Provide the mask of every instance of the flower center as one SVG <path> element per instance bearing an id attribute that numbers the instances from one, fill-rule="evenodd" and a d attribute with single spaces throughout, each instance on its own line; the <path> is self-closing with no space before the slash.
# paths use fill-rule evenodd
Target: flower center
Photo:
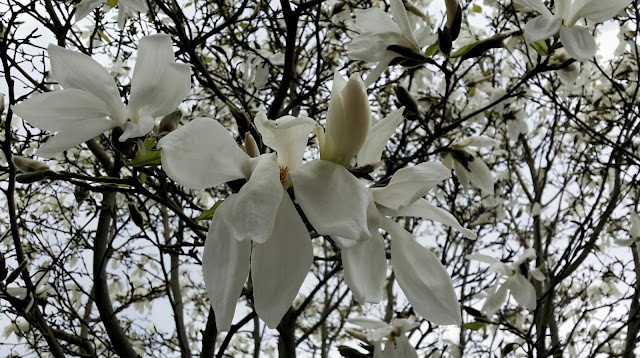
<path id="1" fill-rule="evenodd" d="M 288 167 L 284 166 L 279 166 L 280 170 L 280 181 L 283 187 L 286 188 L 287 186 L 287 179 Z"/>

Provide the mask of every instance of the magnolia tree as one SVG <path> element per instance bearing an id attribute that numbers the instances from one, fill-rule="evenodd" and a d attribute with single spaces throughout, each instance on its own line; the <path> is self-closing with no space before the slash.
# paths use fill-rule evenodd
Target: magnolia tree
<path id="1" fill-rule="evenodd" d="M 640 224 L 638 196 L 640 129 L 638 4 L 629 0 L 562 0 L 270 1 L 65 0 L 1 1 L 0 41 L 2 71 L 0 259 L 0 351 L 5 356 L 153 357 L 397 357 L 440 356 L 633 357 L 640 352 Z"/>

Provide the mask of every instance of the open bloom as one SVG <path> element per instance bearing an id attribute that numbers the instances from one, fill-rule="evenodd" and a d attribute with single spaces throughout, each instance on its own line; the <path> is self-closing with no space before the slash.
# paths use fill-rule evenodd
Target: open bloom
<path id="1" fill-rule="evenodd" d="M 489 270 L 498 274 L 501 278 L 505 278 L 503 283 L 499 285 L 499 279 L 496 285 L 489 289 L 489 294 L 481 310 L 486 314 L 491 315 L 498 311 L 506 299 L 507 295 L 509 291 L 520 305 L 530 310 L 536 309 L 536 294 L 534 286 L 522 272 L 521 266 L 530 260 L 535 259 L 536 255 L 533 248 L 525 250 L 524 254 L 511 264 L 507 264 L 487 255 L 479 254 L 466 255 L 465 258 L 469 260 L 475 260 L 490 264 Z M 544 275 L 539 269 L 533 269 L 528 272 L 532 277 L 540 281 L 544 281 Z"/>
<path id="2" fill-rule="evenodd" d="M 348 323 L 362 327 L 359 329 L 347 329 L 346 331 L 353 336 L 362 340 L 366 343 L 374 345 L 374 353 L 373 358 L 393 358 L 397 357 L 410 358 L 418 357 L 416 350 L 410 343 L 405 334 L 419 326 L 419 323 L 411 319 L 392 319 L 390 324 L 382 321 L 364 318 L 354 318 L 348 320 Z M 383 350 L 382 346 L 383 342 L 385 345 Z"/>
<path id="3" fill-rule="evenodd" d="M 305 117 L 286 116 L 273 121 L 267 120 L 265 113 L 258 113 L 255 123 L 264 143 L 278 154 L 263 154 L 253 159 L 240 149 L 224 127 L 211 118 L 198 118 L 169 134 L 159 141 L 158 147 L 162 148 L 162 165 L 168 176 L 180 184 L 195 189 L 211 187 L 236 179 L 248 179 L 237 194 L 232 194 L 217 208 L 206 241 L 203 256 L 203 268 L 206 288 L 215 313 L 218 330 L 227 330 L 231 324 L 236 304 L 250 270 L 253 284 L 255 310 L 270 328 L 275 328 L 290 306 L 304 280 L 313 260 L 311 240 L 307 230 L 285 188 L 293 186 L 297 200 L 309 221 L 320 235 L 337 235 L 347 240 L 366 241 L 372 238 L 368 227 L 378 227 L 379 217 L 372 196 L 345 167 L 322 159 L 302 164 L 302 159 L 309 135 L 315 126 L 315 121 Z"/>
<path id="4" fill-rule="evenodd" d="M 131 82 L 131 93 L 128 105 L 124 105 L 114 79 L 109 74 L 100 64 L 88 56 L 53 45 L 49 45 L 48 50 L 50 58 L 52 75 L 64 89 L 37 95 L 14 107 L 13 111 L 30 124 L 41 129 L 57 132 L 54 137 L 37 150 L 36 155 L 43 157 L 50 157 L 95 137 L 108 130 L 118 127 L 125 129 L 120 141 L 133 137 L 144 136 L 153 129 L 156 118 L 173 112 L 190 91 L 190 69 L 188 65 L 175 63 L 170 35 L 150 35 L 142 38 L 139 43 L 138 56 Z"/>
<path id="5" fill-rule="evenodd" d="M 349 46 L 349 57 L 353 59 L 379 63 L 365 81 L 366 87 L 376 81 L 394 59 L 404 57 L 398 51 L 388 50 L 389 46 L 396 46 L 404 51 L 412 52 L 420 56 L 421 48 L 434 42 L 436 37 L 431 34 L 429 26 L 421 26 L 414 35 L 415 22 L 411 21 L 402 2 L 398 0 L 390 0 L 393 19 L 381 9 L 376 7 L 361 11 L 356 14 L 356 26 L 363 32 L 354 39 Z"/>
<path id="6" fill-rule="evenodd" d="M 123 30 L 126 17 L 132 17 L 137 12 L 147 12 L 148 8 L 146 2 L 143 0 L 117 0 L 117 4 L 119 9 L 118 16 L 118 27 Z M 84 18 L 95 9 L 105 4 L 109 4 L 109 1 L 101 0 L 83 0 L 76 5 L 75 19 L 76 23 Z"/>
<path id="7" fill-rule="evenodd" d="M 581 62 L 588 61 L 596 54 L 597 48 L 595 40 L 588 29 L 575 24 L 582 18 L 588 19 L 597 22 L 603 22 L 612 18 L 619 12 L 630 4 L 632 0 L 612 0 L 608 1 L 596 0 L 555 0 L 557 11 L 554 15 L 540 0 L 513 0 L 542 14 L 526 23 L 525 29 L 525 36 L 527 43 L 531 43 L 548 39 L 560 32 L 560 39 L 569 56 Z"/>

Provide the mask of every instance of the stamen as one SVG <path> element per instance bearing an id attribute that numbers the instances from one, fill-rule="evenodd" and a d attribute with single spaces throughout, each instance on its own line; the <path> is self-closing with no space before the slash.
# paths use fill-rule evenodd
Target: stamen
<path id="1" fill-rule="evenodd" d="M 282 186 L 286 188 L 287 184 L 287 179 L 288 167 L 286 167 L 280 166 L 280 181 L 282 185 Z"/>

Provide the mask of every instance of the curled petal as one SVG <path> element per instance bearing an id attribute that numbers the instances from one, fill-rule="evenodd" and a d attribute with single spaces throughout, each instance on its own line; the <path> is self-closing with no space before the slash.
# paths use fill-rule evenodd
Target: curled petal
<path id="1" fill-rule="evenodd" d="M 274 227 L 271 237 L 263 244 L 256 243 L 253 248 L 251 263 L 251 271 L 254 290 L 255 308 L 260 318 L 264 320 L 269 328 L 275 329 L 291 305 L 304 281 L 313 262 L 313 250 L 310 235 L 287 193 L 283 192 Z"/>
<path id="2" fill-rule="evenodd" d="M 110 119 L 100 118 L 92 118 L 78 121 L 63 128 L 52 138 L 37 150 L 35 153 L 39 157 L 50 158 L 56 154 L 74 147 L 79 144 L 98 136 L 108 130 L 119 126 L 118 122 Z"/>
<path id="3" fill-rule="evenodd" d="M 50 57 L 52 76 L 66 89 L 80 89 L 89 92 L 105 103 L 109 109 L 112 119 L 116 120 L 124 124 L 126 117 L 126 112 L 120 96 L 120 93 L 111 75 L 96 61 L 90 57 L 83 54 L 65 49 L 56 45 L 50 44 L 48 47 L 48 53 Z"/>
<path id="4" fill-rule="evenodd" d="M 396 216 L 403 216 L 418 217 L 439 222 L 445 225 L 450 226 L 459 231 L 466 237 L 470 239 L 476 239 L 477 235 L 470 230 L 463 228 L 455 217 L 449 212 L 431 204 L 424 199 L 419 199 L 409 206 L 401 209 L 397 212 Z"/>
<path id="5" fill-rule="evenodd" d="M 174 111 L 187 95 L 190 89 L 190 67 L 185 64 L 176 64 L 170 35 L 160 34 L 142 37 L 138 49 L 138 56 L 131 83 L 131 94 L 129 104 L 127 109 L 129 118 L 137 118 L 139 113 L 142 109 L 155 117 L 163 116 Z"/>
<path id="6" fill-rule="evenodd" d="M 382 218 L 383 229 L 389 233 L 392 239 L 391 248 L 391 263 L 399 285 L 416 312 L 428 320 L 438 324 L 447 325 L 452 324 L 461 325 L 461 316 L 458 301 L 450 276 L 440 261 L 431 251 L 426 249 L 415 240 L 412 235 L 391 219 Z"/>
<path id="7" fill-rule="evenodd" d="M 408 206 L 423 196 L 431 189 L 445 180 L 451 177 L 450 171 L 440 163 L 422 163 L 415 166 L 401 169 L 396 172 L 387 186 L 380 188 L 371 188 L 374 198 L 377 203 L 393 210 L 397 210 L 403 207 Z"/>
<path id="8" fill-rule="evenodd" d="M 159 141 L 157 147 L 162 149 L 162 167 L 169 177 L 181 185 L 195 189 L 202 189 L 212 187 L 233 180 L 249 177 L 249 156 L 241 150 L 225 128 L 215 120 L 208 118 L 196 118 L 187 124 L 168 134 Z"/>
<path id="9" fill-rule="evenodd" d="M 268 120 L 265 113 L 261 111 L 257 115 L 254 122 L 265 144 L 276 151 L 278 156 L 278 162 L 290 171 L 300 166 L 302 162 L 304 152 L 307 145 L 309 135 L 316 126 L 316 122 L 310 118 L 306 117 L 302 117 L 284 116 L 274 121 Z"/>
<path id="10" fill-rule="evenodd" d="M 80 89 L 67 89 L 60 91 L 55 91 L 36 95 L 13 107 L 12 110 L 19 116 L 33 126 L 42 129 L 50 131 L 58 131 L 65 127 L 82 120 L 93 118 L 102 118 L 106 119 L 110 114 L 108 106 L 101 100 L 91 93 Z"/>
<path id="11" fill-rule="evenodd" d="M 391 136 L 395 133 L 396 129 L 403 120 L 403 113 L 405 106 L 392 112 L 373 126 L 370 131 L 366 139 L 357 156 L 357 165 L 362 166 L 368 164 L 377 162 L 381 160 L 382 153 Z"/>
<path id="12" fill-rule="evenodd" d="M 231 234 L 224 222 L 225 208 L 233 203 L 235 196 L 231 195 L 217 209 L 211 224 L 204 247 L 203 258 L 203 271 L 205 287 L 213 309 L 215 313 L 216 323 L 218 331 L 226 331 L 230 328 L 234 315 L 236 304 L 248 275 L 250 266 L 251 241 L 237 241 Z"/>
<path id="13" fill-rule="evenodd" d="M 328 161 L 317 160 L 307 163 L 290 173 L 297 199 L 309 221 L 320 235 L 338 236 L 346 239 L 358 241 L 368 241 L 379 227 L 380 215 L 375 206 L 372 194 L 351 174 L 344 167 Z"/>
<path id="14" fill-rule="evenodd" d="M 383 238 L 379 232 L 376 232 L 370 240 L 358 244 L 351 247 L 342 249 L 341 256 L 344 269 L 344 277 L 354 296 L 359 303 L 378 303 L 382 300 L 387 268 L 387 264 Z"/>
<path id="15" fill-rule="evenodd" d="M 558 18 L 549 17 L 542 15 L 528 21 L 525 26 L 525 34 L 526 42 L 529 43 L 546 40 L 554 36 L 559 30 L 561 26 L 562 20 Z"/>
<path id="16" fill-rule="evenodd" d="M 239 191 L 233 203 L 228 206 L 228 213 L 225 217 L 225 223 L 233 237 L 240 241 L 247 240 L 252 240 L 258 243 L 264 243 L 271 237 L 274 226 L 283 195 L 284 190 L 280 181 L 280 170 L 273 153 L 261 155 L 257 160 L 257 164 L 248 181 Z"/>
<path id="17" fill-rule="evenodd" d="M 588 30 L 580 26 L 576 26 L 569 28 L 562 26 L 560 29 L 560 39 L 569 56 L 579 61 L 584 62 L 591 60 L 595 55 L 597 50 L 597 46 L 594 38 Z"/>

